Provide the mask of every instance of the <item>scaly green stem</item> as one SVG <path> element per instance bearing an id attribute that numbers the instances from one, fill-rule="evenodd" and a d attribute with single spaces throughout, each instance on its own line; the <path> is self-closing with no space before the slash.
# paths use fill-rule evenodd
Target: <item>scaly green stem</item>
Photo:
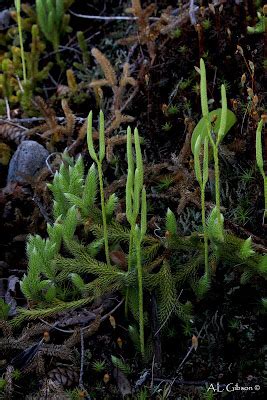
<path id="1" fill-rule="evenodd" d="M 214 161 L 215 179 L 215 196 L 216 206 L 218 214 L 218 220 L 221 225 L 220 201 L 220 176 L 219 165 L 218 150 L 218 146 L 216 145 L 213 146 Z"/>
<path id="2" fill-rule="evenodd" d="M 133 247 L 134 231 L 135 227 L 131 225 L 130 235 L 129 242 L 128 259 L 128 272 L 131 270 L 132 266 L 132 255 Z M 125 312 L 126 318 L 128 315 L 129 292 L 129 288 L 127 288 L 125 298 Z"/>
<path id="3" fill-rule="evenodd" d="M 129 240 L 129 244 L 128 261 L 128 271 L 130 271 L 132 267 L 132 260 L 133 244 L 135 228 L 135 225 L 131 225 L 130 236 Z"/>
<path id="4" fill-rule="evenodd" d="M 220 176 L 219 163 L 218 150 L 219 142 L 215 143 L 211 135 L 211 131 L 208 131 L 208 134 L 210 142 L 212 146 L 213 151 L 214 163 L 215 183 L 215 198 L 216 208 L 218 212 L 218 220 L 220 224 L 222 223 L 221 219 L 220 204 Z"/>
<path id="5" fill-rule="evenodd" d="M 267 176 L 264 176 L 264 199 L 265 207 L 264 214 L 264 218 L 267 218 Z"/>
<path id="6" fill-rule="evenodd" d="M 143 277 L 141 259 L 141 240 L 140 240 L 136 238 L 136 257 L 137 261 L 138 281 L 138 285 L 139 291 L 138 289 L 139 305 L 139 325 L 140 345 L 140 350 L 143 357 L 144 357 L 145 352 L 144 337 L 144 322 L 143 301 Z"/>
<path id="7" fill-rule="evenodd" d="M 204 246 L 205 264 L 205 272 L 208 277 L 209 277 L 209 269 L 208 250 L 208 237 L 206 225 L 205 210 L 205 188 L 203 187 L 201 187 L 201 201 L 202 217 L 202 221 L 204 237 Z"/>
<path id="8" fill-rule="evenodd" d="M 105 202 L 104 193 L 103 177 L 102 168 L 101 162 L 97 162 L 99 181 L 100 194 L 101 202 L 102 217 L 103 223 L 103 227 L 104 241 L 106 260 L 107 264 L 110 265 L 109 247 L 108 242 L 108 234 L 106 216 Z"/>

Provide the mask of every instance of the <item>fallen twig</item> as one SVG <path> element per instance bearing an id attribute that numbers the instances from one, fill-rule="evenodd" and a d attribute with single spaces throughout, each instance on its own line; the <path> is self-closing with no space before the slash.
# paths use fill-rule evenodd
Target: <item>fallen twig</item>
<path id="1" fill-rule="evenodd" d="M 40 318 L 39 319 L 40 321 L 50 327 L 64 333 L 72 334 L 77 331 L 75 330 L 67 330 L 59 328 L 56 326 L 51 324 Z M 102 317 L 101 316 L 100 322 L 102 322 L 104 321 L 112 314 L 123 304 L 124 300 L 123 298 L 113 309 Z M 88 330 L 91 324 L 80 329 L 82 331 Z"/>
<path id="2" fill-rule="evenodd" d="M 179 372 L 181 368 L 191 353 L 194 348 L 194 345 L 192 344 L 182 361 L 178 367 L 177 372 Z M 199 338 L 206 324 L 206 322 L 205 322 L 199 332 L 197 336 L 197 340 Z M 175 379 L 177 379 L 176 377 Z"/>
<path id="3" fill-rule="evenodd" d="M 120 21 L 124 20 L 129 21 L 133 21 L 138 19 L 138 17 L 130 16 L 104 16 L 88 15 L 76 13 L 74 11 L 70 10 L 67 11 L 71 12 L 69 13 L 77 17 L 82 18 L 94 20 L 114 21 Z M 159 17 L 150 17 L 149 20 L 154 21 L 156 21 L 160 19 Z"/>
<path id="4" fill-rule="evenodd" d="M 83 331 L 81 328 L 80 333 L 81 351 L 80 371 L 79 380 L 79 386 L 82 390 L 84 388 L 83 384 L 83 380 L 84 362 L 84 340 Z"/>
<path id="5" fill-rule="evenodd" d="M 46 121 L 46 118 L 42 117 L 33 117 L 29 118 L 18 118 L 4 119 L 0 119 L 0 123 L 8 123 L 13 125 L 16 123 L 27 123 L 31 124 L 32 123 Z M 76 117 L 75 117 L 75 120 L 80 123 L 82 123 L 88 118 Z M 64 122 L 66 119 L 66 117 L 55 117 L 56 120 L 60 122 Z M 20 127 L 24 130 L 28 128 Z"/>

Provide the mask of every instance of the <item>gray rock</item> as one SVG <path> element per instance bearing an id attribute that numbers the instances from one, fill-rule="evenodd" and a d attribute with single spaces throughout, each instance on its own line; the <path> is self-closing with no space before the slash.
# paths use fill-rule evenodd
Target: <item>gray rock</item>
<path id="1" fill-rule="evenodd" d="M 8 10 L 4 10 L 0 12 L 0 31 L 5 29 L 9 27 L 10 17 L 10 11 Z"/>
<path id="2" fill-rule="evenodd" d="M 11 159 L 8 172 L 7 183 L 14 182 L 23 183 L 27 183 L 29 180 L 29 178 L 36 177 L 41 169 L 45 166 L 45 162 L 48 156 L 49 156 L 49 152 L 41 145 L 34 141 L 28 140 L 21 143 L 18 147 Z"/>

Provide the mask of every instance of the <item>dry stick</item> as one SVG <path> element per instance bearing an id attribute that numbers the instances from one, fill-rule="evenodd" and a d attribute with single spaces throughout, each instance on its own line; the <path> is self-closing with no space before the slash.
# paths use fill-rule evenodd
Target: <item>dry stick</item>
<path id="1" fill-rule="evenodd" d="M 8 99 L 7 97 L 4 98 L 5 102 L 7 115 L 7 119 L 9 120 L 11 119 L 10 116 L 11 118 L 10 113 L 10 108 L 9 104 Z"/>
<path id="2" fill-rule="evenodd" d="M 52 51 L 49 53 L 43 56 L 40 60 L 41 61 L 42 61 L 52 56 L 53 55 L 64 51 L 67 50 L 67 47 L 62 46 L 61 45 L 57 51 Z M 87 37 L 86 41 L 90 41 L 93 37 L 98 36 L 100 33 L 100 31 L 99 31 L 95 33 L 88 38 Z"/>
<path id="3" fill-rule="evenodd" d="M 124 102 L 123 106 L 121 107 L 119 111 L 121 112 L 125 110 L 129 104 L 133 99 L 137 93 L 139 89 L 139 87 L 137 86 L 130 95 L 128 99 Z M 111 120 L 110 124 L 112 122 Z"/>
<path id="4" fill-rule="evenodd" d="M 32 198 L 33 201 L 37 206 L 38 207 L 41 214 L 44 218 L 47 223 L 52 224 L 53 221 L 52 220 L 49 216 L 45 209 L 45 208 L 42 203 L 40 199 L 37 195 L 34 195 Z"/>
<path id="5" fill-rule="evenodd" d="M 24 89 L 21 83 L 20 79 L 18 75 L 16 75 L 16 78 L 20 89 L 23 94 L 24 90 Z"/>
<path id="6" fill-rule="evenodd" d="M 70 9 L 69 11 L 71 14 L 80 18 L 91 19 L 91 20 L 118 21 L 122 20 L 129 21 L 134 21 L 139 19 L 139 17 L 132 16 L 112 16 L 114 17 L 104 16 L 87 15 L 76 13 Z M 183 5 L 179 10 L 179 8 L 174 10 L 172 14 L 175 15 L 179 13 L 180 11 L 179 19 L 180 17 L 181 21 L 184 16 L 183 13 L 187 11 L 190 18 L 192 24 L 196 24 L 196 15 L 195 15 L 199 8 L 199 7 L 194 5 L 194 0 L 189 0 L 191 1 L 187 4 Z M 149 17 L 150 22 L 151 21 L 156 21 L 160 20 L 160 17 Z M 177 22 L 174 23 L 177 24 Z"/>
<path id="7" fill-rule="evenodd" d="M 166 26 L 161 29 L 160 33 L 165 34 L 169 33 L 175 29 L 180 25 L 186 22 L 189 17 L 192 24 L 196 24 L 196 13 L 200 7 L 194 5 L 194 2 L 190 1 L 190 3 L 185 4 L 179 9 L 175 9 L 172 13 L 173 17 L 178 16 Z M 90 15 L 78 14 L 70 10 L 69 11 L 70 13 L 78 17 L 87 19 L 102 20 L 109 21 L 120 20 L 124 20 L 133 21 L 138 20 L 139 17 L 116 16 L 112 17 L 102 16 L 94 16 Z M 161 19 L 158 17 L 150 17 L 149 20 L 157 22 Z"/>
<path id="8" fill-rule="evenodd" d="M 12 118 L 9 120 L 8 120 L 4 118 L 0 118 L 0 122 L 12 124 L 19 122 L 24 123 L 28 123 L 41 122 L 46 120 L 46 118 L 42 117 L 32 117 L 30 118 Z M 82 123 L 88 118 L 79 117 L 75 117 L 75 120 L 80 123 Z M 64 122 L 66 119 L 66 117 L 56 117 L 54 118 L 60 122 Z M 22 129 L 26 129 L 28 128 L 24 128 Z"/>
<path id="9" fill-rule="evenodd" d="M 152 394 L 152 390 L 154 385 L 154 369 L 155 359 L 155 355 L 154 353 L 153 357 L 151 369 L 152 373 L 151 371 L 151 380 L 150 387 L 150 391 Z"/>
<path id="10" fill-rule="evenodd" d="M 191 353 L 194 347 L 193 344 L 190 348 L 176 371 L 176 372 L 180 372 L 179 371 Z M 171 390 L 171 389 L 178 377 L 178 376 L 171 381 L 169 381 L 170 385 L 169 390 L 169 395 Z M 205 322 L 199 332 L 197 336 L 197 340 L 200 337 L 201 333 L 203 330 L 206 324 L 206 322 Z M 178 384 L 180 383 L 178 382 L 177 382 Z M 162 383 L 162 380 L 161 381 Z"/>
<path id="11" fill-rule="evenodd" d="M 114 21 L 119 21 L 123 20 L 130 21 L 138 20 L 139 17 L 121 16 L 111 16 L 113 17 L 105 16 L 100 16 L 88 15 L 76 13 L 74 11 L 70 10 L 68 10 L 69 13 L 77 17 L 82 18 L 95 20 Z M 157 17 L 150 17 L 149 20 L 153 21 L 157 21 L 161 18 Z"/>
<path id="12" fill-rule="evenodd" d="M 49 154 L 45 161 L 47 167 L 51 174 L 52 175 L 54 176 L 55 174 L 52 169 L 51 167 L 50 160 L 53 156 L 60 155 L 62 154 L 58 152 L 54 152 L 50 154 Z M 63 161 L 62 157 L 61 156 L 61 161 Z"/>
<path id="13" fill-rule="evenodd" d="M 250 106 L 250 103 L 248 103 L 248 104 L 245 111 L 242 121 L 241 128 L 241 135 L 243 135 L 243 129 L 246 117 L 247 114 Z"/>
<path id="14" fill-rule="evenodd" d="M 14 122 L 14 119 L 0 119 L 0 127 L 2 123 L 4 124 L 8 124 L 19 128 L 23 130 L 26 130 L 27 132 L 28 128 L 26 128 Z M 20 119 L 16 119 L 16 121 L 20 122 L 21 121 Z"/>
<path id="15" fill-rule="evenodd" d="M 179 372 L 179 371 L 191 353 L 194 347 L 192 344 L 184 358 L 180 364 L 177 370 L 175 371 Z M 205 322 L 202 327 L 197 336 L 197 340 L 199 338 L 206 324 L 206 322 Z M 175 378 L 173 382 L 177 379 L 178 378 Z"/>
<path id="16" fill-rule="evenodd" d="M 190 0 L 189 11 L 190 20 L 192 25 L 195 25 L 197 21 L 196 20 L 196 12 L 198 8 L 198 7 L 195 6 L 194 1 L 195 0 Z"/>
<path id="17" fill-rule="evenodd" d="M 81 351 L 80 369 L 79 382 L 79 386 L 82 390 L 84 388 L 83 384 L 83 380 L 84 364 L 84 338 L 83 331 L 81 328 L 80 333 Z"/>
<path id="18" fill-rule="evenodd" d="M 52 328 L 64 333 L 72 334 L 77 331 L 74 330 L 67 330 L 59 328 L 54 324 L 54 325 L 51 324 L 40 318 L 39 319 L 40 321 Z M 100 322 L 102 322 L 104 321 L 112 314 L 123 304 L 124 300 L 123 298 L 113 309 L 102 317 L 101 316 Z M 82 328 L 81 327 L 81 331 L 87 330 L 91 325 L 91 324 L 87 326 Z"/>

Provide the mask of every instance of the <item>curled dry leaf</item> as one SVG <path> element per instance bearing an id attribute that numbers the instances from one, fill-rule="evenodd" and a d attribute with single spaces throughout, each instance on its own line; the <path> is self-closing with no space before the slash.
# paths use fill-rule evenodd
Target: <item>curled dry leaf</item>
<path id="1" fill-rule="evenodd" d="M 116 265 L 124 269 L 127 265 L 127 262 L 125 254 L 123 251 L 111 251 L 110 254 L 111 261 Z"/>
<path id="2" fill-rule="evenodd" d="M 105 375 L 104 373 L 103 380 L 106 385 L 110 380 L 110 376 L 107 372 Z"/>
<path id="3" fill-rule="evenodd" d="M 192 338 L 192 345 L 195 351 L 197 350 L 198 346 L 198 340 L 197 336 L 193 335 Z"/>
<path id="4" fill-rule="evenodd" d="M 114 330 L 116 327 L 116 320 L 115 319 L 111 314 L 109 318 L 110 323 Z"/>

